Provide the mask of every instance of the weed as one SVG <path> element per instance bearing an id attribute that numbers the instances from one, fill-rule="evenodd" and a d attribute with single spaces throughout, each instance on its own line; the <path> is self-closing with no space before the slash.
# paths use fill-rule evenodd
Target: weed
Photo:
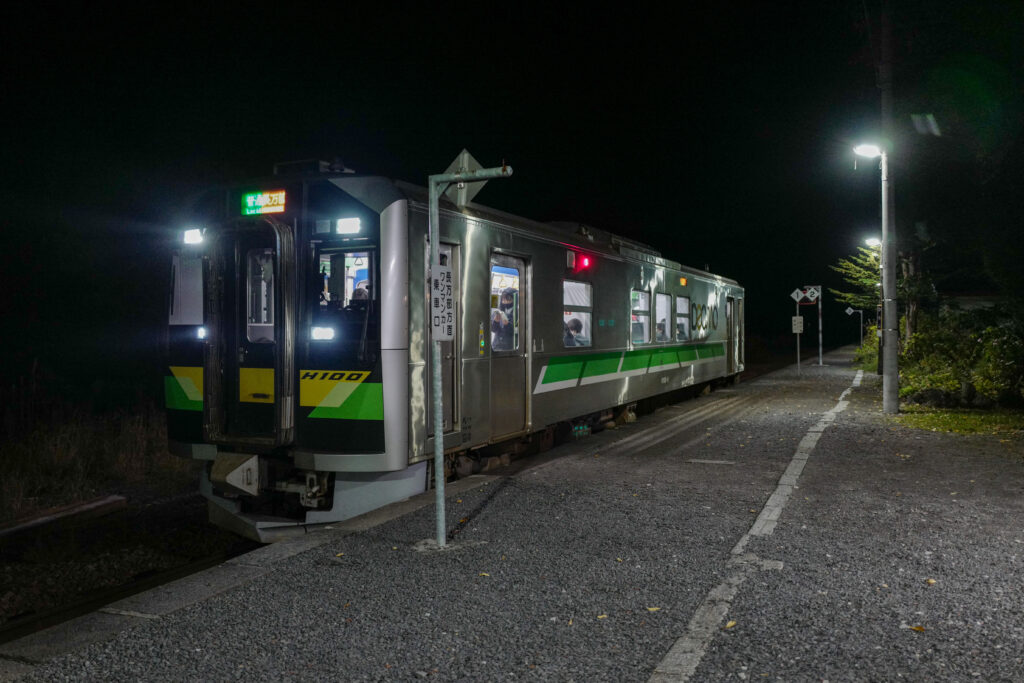
<path id="1" fill-rule="evenodd" d="M 959 408 L 953 409 L 942 409 L 919 405 L 904 405 L 901 414 L 896 418 L 899 423 L 910 428 L 964 434 L 985 434 L 1016 439 L 1024 439 L 1024 412 L 1008 410 L 984 410 Z"/>

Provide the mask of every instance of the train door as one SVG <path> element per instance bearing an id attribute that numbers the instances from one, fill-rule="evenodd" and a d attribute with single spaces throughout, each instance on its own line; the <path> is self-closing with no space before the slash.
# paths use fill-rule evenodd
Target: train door
<path id="1" fill-rule="evenodd" d="M 736 351 L 737 343 L 736 306 L 736 299 L 733 297 L 727 297 L 726 302 L 726 317 L 727 339 L 726 345 L 727 361 L 726 375 L 734 375 L 737 371 L 737 356 Z"/>
<path id="2" fill-rule="evenodd" d="M 455 425 L 461 403 L 461 394 L 458 390 L 457 374 L 458 370 L 456 350 L 460 348 L 460 333 L 461 325 L 459 318 L 461 311 L 459 304 L 461 298 L 459 252 L 457 245 L 443 243 L 438 246 L 441 265 L 450 267 L 452 272 L 453 299 L 456 303 L 456 314 L 455 337 L 452 341 L 440 341 L 443 402 L 444 413 L 443 418 L 443 432 L 450 433 Z M 432 386 L 428 383 L 431 398 L 427 402 L 427 423 L 429 436 L 433 436 L 434 419 Z M 427 343 L 427 362 L 428 374 L 432 366 L 433 343 Z M 431 325 L 428 319 L 427 328 Z"/>
<path id="3" fill-rule="evenodd" d="M 289 340 L 293 331 L 287 321 L 292 319 L 284 289 L 292 271 L 289 258 L 293 254 L 290 228 L 286 225 L 262 220 L 239 222 L 234 229 L 221 234 L 211 260 L 210 339 L 207 380 L 211 398 L 207 421 L 208 435 L 212 441 L 232 440 L 271 446 L 283 443 L 291 434 L 291 358 L 293 346 Z"/>
<path id="4" fill-rule="evenodd" d="M 524 259 L 495 254 L 491 256 L 489 297 L 491 352 L 490 385 L 490 423 L 492 439 L 524 431 L 527 427 L 528 387 L 528 353 L 529 289 Z"/>

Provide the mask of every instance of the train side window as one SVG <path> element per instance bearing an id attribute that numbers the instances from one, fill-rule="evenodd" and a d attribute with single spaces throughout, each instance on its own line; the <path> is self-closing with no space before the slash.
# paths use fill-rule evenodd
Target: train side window
<path id="1" fill-rule="evenodd" d="M 676 330 L 675 337 L 677 341 L 689 341 L 690 337 L 690 297 L 676 296 Z"/>
<path id="2" fill-rule="evenodd" d="M 273 249 L 265 248 L 258 248 L 247 251 L 247 339 L 253 343 L 274 343 L 274 269 L 275 253 Z"/>
<path id="3" fill-rule="evenodd" d="M 592 284 L 568 280 L 563 280 L 563 346 L 568 347 L 588 347 L 592 345 L 592 313 L 593 305 Z"/>
<path id="4" fill-rule="evenodd" d="M 669 327 L 671 316 L 671 295 L 659 293 L 655 295 L 655 318 L 656 322 L 655 331 L 655 341 L 660 342 L 666 342 L 670 340 L 669 331 Z"/>
<path id="5" fill-rule="evenodd" d="M 491 347 L 493 351 L 516 351 L 520 346 L 519 308 L 521 285 L 519 268 L 498 265 L 491 263 L 490 297 L 491 319 Z"/>
<path id="6" fill-rule="evenodd" d="M 650 293 L 636 290 L 631 290 L 631 341 L 635 344 L 645 344 L 650 342 Z"/>

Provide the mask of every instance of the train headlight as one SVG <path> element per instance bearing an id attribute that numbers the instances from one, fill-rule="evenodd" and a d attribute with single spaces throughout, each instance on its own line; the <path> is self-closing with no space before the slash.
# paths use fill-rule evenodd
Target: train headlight
<path id="1" fill-rule="evenodd" d="M 204 340 L 207 338 L 207 329 L 202 326 L 197 328 L 196 335 L 197 339 Z"/>
<path id="2" fill-rule="evenodd" d="M 358 234 L 361 230 L 361 223 L 360 218 L 356 217 L 338 219 L 336 223 L 336 234 Z"/>
<path id="3" fill-rule="evenodd" d="M 311 328 L 310 336 L 313 341 L 329 341 L 335 339 L 335 332 L 334 328 L 328 327 L 319 327 L 315 326 Z"/>
<path id="4" fill-rule="evenodd" d="M 183 234 L 183 240 L 185 244 L 195 245 L 203 242 L 203 237 L 202 230 L 198 228 L 191 228 L 185 230 Z"/>

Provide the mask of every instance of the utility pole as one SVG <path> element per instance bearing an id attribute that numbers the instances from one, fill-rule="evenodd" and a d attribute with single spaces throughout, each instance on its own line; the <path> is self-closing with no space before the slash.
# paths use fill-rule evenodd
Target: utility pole
<path id="1" fill-rule="evenodd" d="M 894 200 L 894 187 L 889 174 L 888 157 L 893 150 L 894 133 L 893 126 L 892 43 L 890 8 L 889 0 L 882 0 L 881 17 L 881 39 L 878 75 L 878 86 L 881 91 L 881 106 L 883 145 L 882 164 L 882 244 L 883 340 L 882 356 L 883 368 L 883 412 L 887 414 L 899 413 L 899 391 L 898 359 L 899 319 L 896 301 L 896 272 L 898 267 L 896 243 Z"/>

